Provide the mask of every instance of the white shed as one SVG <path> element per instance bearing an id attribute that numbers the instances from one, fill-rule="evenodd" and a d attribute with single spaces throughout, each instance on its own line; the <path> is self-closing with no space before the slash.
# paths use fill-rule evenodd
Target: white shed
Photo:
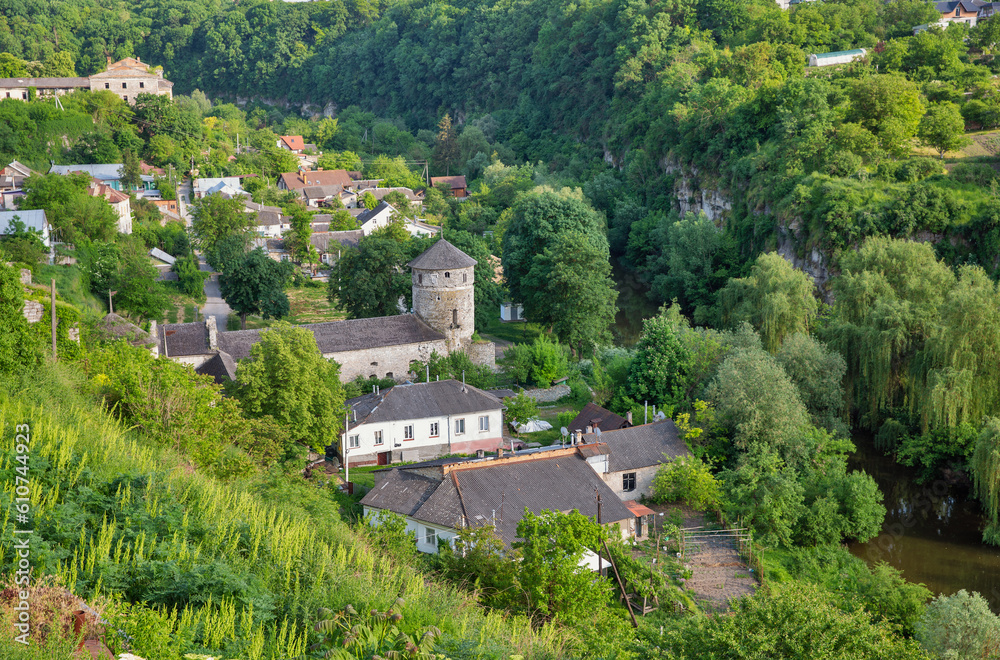
<path id="1" fill-rule="evenodd" d="M 811 54 L 809 57 L 809 66 L 816 67 L 829 66 L 848 63 L 866 56 L 867 50 L 863 48 L 851 50 L 817 54 Z"/>

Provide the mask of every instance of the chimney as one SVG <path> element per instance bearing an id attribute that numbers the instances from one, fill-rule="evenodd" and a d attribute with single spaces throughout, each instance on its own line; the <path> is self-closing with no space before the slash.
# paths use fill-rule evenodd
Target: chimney
<path id="1" fill-rule="evenodd" d="M 86 614 L 85 610 L 77 610 L 73 612 L 73 625 L 74 637 L 79 639 L 77 650 L 83 649 L 85 644 L 83 637 Z"/>
<path id="2" fill-rule="evenodd" d="M 632 412 L 628 411 L 626 415 L 626 419 L 627 423 L 631 426 L 633 422 L 632 419 Z"/>
<path id="3" fill-rule="evenodd" d="M 586 426 L 586 431 L 584 431 L 588 434 L 593 433 L 593 426 L 589 425 Z"/>
<path id="4" fill-rule="evenodd" d="M 208 334 L 208 342 L 210 350 L 219 350 L 216 321 L 214 316 L 205 316 L 205 324 Z"/>

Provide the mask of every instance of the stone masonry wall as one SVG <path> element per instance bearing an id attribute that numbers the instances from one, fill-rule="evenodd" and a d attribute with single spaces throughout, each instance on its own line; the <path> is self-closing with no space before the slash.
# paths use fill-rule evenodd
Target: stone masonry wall
<path id="1" fill-rule="evenodd" d="M 42 320 L 44 310 L 44 306 L 38 302 L 29 300 L 24 302 L 23 314 L 29 323 L 36 323 Z"/>
<path id="2" fill-rule="evenodd" d="M 466 348 L 466 352 L 473 363 L 479 365 L 485 365 L 494 370 L 496 369 L 496 348 L 494 342 L 470 342 Z"/>
<path id="3" fill-rule="evenodd" d="M 429 361 L 432 352 L 436 351 L 443 355 L 447 353 L 447 343 L 443 340 L 432 342 L 381 347 L 373 349 L 324 354 L 326 358 L 333 359 L 341 365 L 340 377 L 343 383 L 349 381 L 360 375 L 364 378 L 374 375 L 380 378 L 390 377 L 400 382 L 406 379 L 410 369 L 410 364 L 412 360 Z"/>
<path id="4" fill-rule="evenodd" d="M 447 337 L 449 350 L 458 350 L 470 342 L 475 326 L 474 275 L 473 266 L 452 271 L 425 270 L 414 268 L 412 274 L 413 309 L 418 316 L 431 327 Z"/>

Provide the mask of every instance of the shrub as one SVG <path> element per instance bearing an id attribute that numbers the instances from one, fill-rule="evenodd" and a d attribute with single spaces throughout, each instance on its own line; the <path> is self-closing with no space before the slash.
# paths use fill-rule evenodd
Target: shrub
<path id="1" fill-rule="evenodd" d="M 693 508 L 701 510 L 718 508 L 721 496 L 719 485 L 706 464 L 697 458 L 686 456 L 680 456 L 660 466 L 653 480 L 653 497 L 660 502 L 686 501 Z"/>

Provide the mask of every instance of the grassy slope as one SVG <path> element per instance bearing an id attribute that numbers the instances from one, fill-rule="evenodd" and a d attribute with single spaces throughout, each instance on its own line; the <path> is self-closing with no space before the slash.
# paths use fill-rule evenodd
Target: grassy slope
<path id="1" fill-rule="evenodd" d="M 340 519 L 332 499 L 319 489 L 288 477 L 222 483 L 196 472 L 182 454 L 150 444 L 109 417 L 86 392 L 87 385 L 71 364 L 44 368 L 15 395 L 14 388 L 0 387 L 0 479 L 4 484 L 2 511 L 9 511 L 14 481 L 11 460 L 14 443 L 13 424 L 30 421 L 32 428 L 33 511 L 39 544 L 31 558 L 40 572 L 57 574 L 85 598 L 97 590 L 127 591 L 156 603 L 138 582 L 166 569 L 178 590 L 177 605 L 189 605 L 195 614 L 195 648 L 224 652 L 222 657 L 287 657 L 302 651 L 302 637 L 318 605 L 336 609 L 350 603 L 361 608 L 386 607 L 399 595 L 406 599 L 405 622 L 415 627 L 435 624 L 446 633 L 441 644 L 451 657 L 505 658 L 517 652 L 531 658 L 562 655 L 561 643 L 550 628 L 534 633 L 526 620 L 484 613 L 470 597 L 433 581 L 409 565 L 377 553 L 366 540 Z M 235 606 L 234 632 L 241 629 L 245 618 L 248 632 L 229 635 L 225 644 L 205 644 L 196 614 L 220 610 L 218 593 L 211 607 L 198 599 L 214 589 Z M 11 520 L 5 516 L 0 557 L 5 573 L 13 563 Z M 251 621 L 241 595 L 247 590 L 224 583 L 247 581 L 255 592 L 256 609 Z M 204 588 L 181 594 L 183 586 L 208 575 Z M 254 638 L 264 640 L 262 654 L 249 649 Z"/>

